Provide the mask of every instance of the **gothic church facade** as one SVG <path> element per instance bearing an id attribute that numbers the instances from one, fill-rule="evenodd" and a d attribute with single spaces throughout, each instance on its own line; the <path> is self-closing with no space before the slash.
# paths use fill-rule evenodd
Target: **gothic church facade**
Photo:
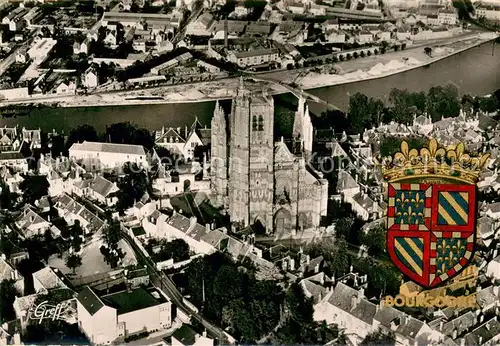
<path id="1" fill-rule="evenodd" d="M 225 206 L 233 223 L 245 228 L 258 222 L 265 227 L 267 233 L 280 233 L 319 227 L 321 216 L 327 215 L 328 183 L 321 174 L 307 165 L 306 160 L 312 149 L 313 129 L 305 101 L 299 99 L 299 108 L 295 116 L 293 135 L 296 143 L 300 146 L 301 155 L 293 155 L 283 140 L 274 143 L 274 99 L 265 92 L 251 93 L 245 89 L 242 79 L 236 95 L 232 102 L 231 114 L 227 116 L 217 102 L 211 125 L 211 185 L 219 204 Z"/>

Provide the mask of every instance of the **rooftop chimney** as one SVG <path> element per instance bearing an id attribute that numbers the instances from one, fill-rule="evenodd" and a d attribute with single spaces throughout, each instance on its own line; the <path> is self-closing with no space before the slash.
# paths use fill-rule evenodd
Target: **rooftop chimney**
<path id="1" fill-rule="evenodd" d="M 358 299 L 355 294 L 351 298 L 351 310 L 354 310 L 356 307 L 358 303 Z"/>
<path id="2" fill-rule="evenodd" d="M 442 321 L 440 321 L 439 326 L 439 330 L 442 331 L 443 329 L 444 322 Z"/>
<path id="3" fill-rule="evenodd" d="M 494 285 L 492 289 L 493 291 L 494 296 L 498 297 L 500 292 L 500 287 L 498 285 Z"/>

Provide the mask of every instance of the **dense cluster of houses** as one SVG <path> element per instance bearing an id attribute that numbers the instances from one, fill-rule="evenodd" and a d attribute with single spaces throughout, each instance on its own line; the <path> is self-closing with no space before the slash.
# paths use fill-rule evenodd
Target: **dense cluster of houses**
<path id="1" fill-rule="evenodd" d="M 129 209 L 121 219 L 123 228 L 143 252 L 149 239 L 183 239 L 189 247 L 192 258 L 177 264 L 171 260 L 156 264 L 160 269 L 180 267 L 197 257 L 220 251 L 228 253 L 237 261 L 251 261 L 257 270 L 258 279 L 282 279 L 284 275 L 292 280 L 298 280 L 306 295 L 314 299 L 314 319 L 338 324 L 343 329 L 354 346 L 370 333 L 379 330 L 395 333 L 397 345 L 414 345 L 422 343 L 436 345 L 492 345 L 500 341 L 500 324 L 497 320 L 500 297 L 498 289 L 500 258 L 496 245 L 500 236 L 500 202 L 481 204 L 478 224 L 483 257 L 479 261 L 475 272 L 465 272 L 451 283 L 454 289 L 467 286 L 476 290 L 478 307 L 456 311 L 446 308 L 435 310 L 423 320 L 393 307 L 381 306 L 365 295 L 367 276 L 351 271 L 344 277 L 335 280 L 323 272 L 324 257 L 312 258 L 300 251 L 296 253 L 281 245 L 265 248 L 255 244 L 253 236 L 231 236 L 225 228 L 216 228 L 213 223 L 185 215 L 184 210 L 172 205 L 170 199 L 150 200 L 145 198 Z M 14 305 L 18 322 L 2 326 L 0 336 L 13 343 L 26 326 L 30 310 L 38 296 L 55 290 L 66 292 L 67 301 L 73 312 L 67 319 L 78 322 L 80 328 L 92 342 L 105 342 L 128 336 L 143 330 L 161 330 L 184 322 L 172 314 L 172 303 L 161 291 L 149 286 L 150 280 L 146 271 L 120 269 L 115 272 L 95 275 L 90 279 L 68 279 L 58 269 L 47 267 L 33 274 L 36 293 L 23 297 L 24 279 L 15 268 L 15 263 L 29 255 L 20 249 L 0 261 L 2 279 L 13 279 L 19 294 Z M 486 114 L 468 115 L 462 112 L 459 116 L 433 122 L 426 114 L 415 116 L 411 125 L 391 123 L 367 130 L 359 136 L 336 135 L 327 130 L 314 132 L 316 139 L 326 143 L 328 157 L 339 159 L 342 163 L 334 198 L 350 204 L 353 211 L 367 223 L 363 229 L 368 234 L 383 218 L 386 207 L 380 186 L 381 176 L 374 168 L 374 153 L 381 138 L 385 136 L 409 137 L 413 135 L 432 136 L 445 145 L 452 145 L 464 140 L 471 150 L 480 151 L 488 142 L 492 155 L 478 187 L 484 191 L 500 189 L 500 184 L 496 169 L 498 154 L 497 122 Z M 70 225 L 78 221 L 86 234 L 98 234 L 107 223 L 80 201 L 81 196 L 104 209 L 116 203 L 117 185 L 95 172 L 110 170 L 126 162 L 136 162 L 139 166 L 151 167 L 154 158 L 138 146 L 85 142 L 73 144 L 68 158 L 40 157 L 38 172 L 47 176 L 50 186 L 49 194 L 33 205 L 25 207 L 14 225 L 24 238 L 50 231 L 54 237 L 60 236 L 60 231 L 45 213 L 52 208 Z M 195 205 L 209 204 L 209 184 L 196 181 L 195 176 L 206 169 L 195 161 L 194 147 L 206 145 L 211 132 L 196 121 L 192 127 L 184 129 L 163 128 L 155 134 L 155 143 L 188 158 L 186 172 L 179 172 L 179 178 L 168 177 L 165 167 L 153 185 L 166 184 L 165 194 L 174 195 L 182 191 L 170 189 L 169 184 L 180 189 L 179 183 L 192 178 Z M 12 151 L 24 143 L 28 148 L 40 145 L 40 132 L 14 128 L 2 128 L 2 150 Z M 15 190 L 29 168 L 11 161 L 2 161 L 2 180 Z M 409 282 L 400 288 L 400 295 L 412 296 L 421 292 Z M 126 282 L 129 289 L 108 293 L 109 287 Z M 433 293 L 437 296 L 447 294 L 445 289 L 439 288 Z M 195 340 L 202 342 L 206 336 L 192 335 Z M 75 283 L 82 289 L 76 294 Z M 142 304 L 128 304 L 138 299 Z"/>
<path id="2" fill-rule="evenodd" d="M 356 44 L 363 46 L 377 46 L 385 42 L 390 44 L 402 41 L 409 42 L 450 37 L 461 32 L 456 11 L 452 8 L 441 5 L 423 3 L 416 11 L 400 9 L 393 14 L 398 20 L 383 20 L 385 16 L 377 1 L 351 1 L 347 2 L 309 1 L 281 1 L 275 4 L 267 4 L 259 18 L 250 17 L 255 9 L 239 3 L 227 19 L 219 19 L 217 12 L 224 3 L 220 1 L 209 4 L 203 10 L 194 9 L 196 15 L 183 24 L 184 9 L 192 9 L 193 2 L 178 1 L 175 8 L 155 13 L 130 12 L 128 1 L 123 0 L 103 13 L 99 18 L 92 14 L 79 14 L 81 20 L 73 20 L 74 9 L 57 11 L 53 16 L 72 43 L 73 56 L 91 55 L 91 46 L 97 41 L 113 50 L 125 46 L 130 46 L 132 50 L 124 57 L 90 56 L 91 66 L 84 71 L 54 67 L 58 60 L 52 59 L 61 38 L 54 39 L 55 26 L 42 15 L 42 11 L 39 6 L 26 7 L 22 2 L 14 7 L 1 21 L 11 32 L 9 41 L 0 43 L 8 55 L 0 65 L 0 76 L 10 70 L 23 67 L 25 72 L 16 80 L 7 80 L 0 93 L 5 99 L 22 99 L 41 94 L 72 95 L 80 91 L 110 87 L 108 76 L 100 78 L 98 66 L 103 63 L 112 64 L 123 69 L 181 47 L 186 47 L 204 52 L 211 58 L 233 63 L 242 69 L 253 69 L 295 66 L 310 55 L 321 55 L 312 46 L 317 43 L 337 45 Z M 226 76 L 227 72 L 207 61 L 198 60 L 196 64 L 188 64 L 190 59 L 178 59 L 173 57 L 139 77 L 135 77 L 125 85 L 111 83 L 113 88 L 134 87 L 168 82 L 173 76 L 180 77 L 182 81 L 205 80 Z M 155 1 L 153 7 L 161 8 L 161 1 Z M 145 7 L 143 2 L 138 2 L 137 8 Z M 110 6 L 105 1 L 102 6 Z M 53 64 L 48 68 L 47 63 Z"/>

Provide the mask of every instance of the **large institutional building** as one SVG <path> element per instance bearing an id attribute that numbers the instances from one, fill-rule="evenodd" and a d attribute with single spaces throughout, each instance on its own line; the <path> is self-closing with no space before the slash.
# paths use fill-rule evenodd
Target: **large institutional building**
<path id="1" fill-rule="evenodd" d="M 274 143 L 274 99 L 264 91 L 252 93 L 245 88 L 241 79 L 236 98 L 232 102 L 231 114 L 227 117 L 221 107 L 217 104 L 212 121 L 211 144 L 211 184 L 220 204 L 226 207 L 234 224 L 244 227 L 260 222 L 268 233 L 280 233 L 319 227 L 321 216 L 326 215 L 328 194 L 328 183 L 319 172 L 315 171 L 305 162 L 312 149 L 313 130 L 306 104 L 301 99 L 294 123 L 294 141 L 300 149 L 300 155 L 293 155 L 283 140 Z"/>

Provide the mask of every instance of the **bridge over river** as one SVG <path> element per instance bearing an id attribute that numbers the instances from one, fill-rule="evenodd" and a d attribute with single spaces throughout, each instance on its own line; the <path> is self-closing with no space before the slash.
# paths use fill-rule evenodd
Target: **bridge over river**
<path id="1" fill-rule="evenodd" d="M 342 110 L 335 105 L 324 100 L 319 97 L 308 92 L 292 86 L 286 83 L 269 78 L 265 78 L 265 76 L 253 77 L 255 76 L 249 76 L 247 77 L 257 82 L 263 82 L 276 84 L 283 87 L 298 98 L 302 97 L 309 101 L 317 103 L 327 107 L 327 109 L 332 110 L 337 110 L 341 111 Z"/>

